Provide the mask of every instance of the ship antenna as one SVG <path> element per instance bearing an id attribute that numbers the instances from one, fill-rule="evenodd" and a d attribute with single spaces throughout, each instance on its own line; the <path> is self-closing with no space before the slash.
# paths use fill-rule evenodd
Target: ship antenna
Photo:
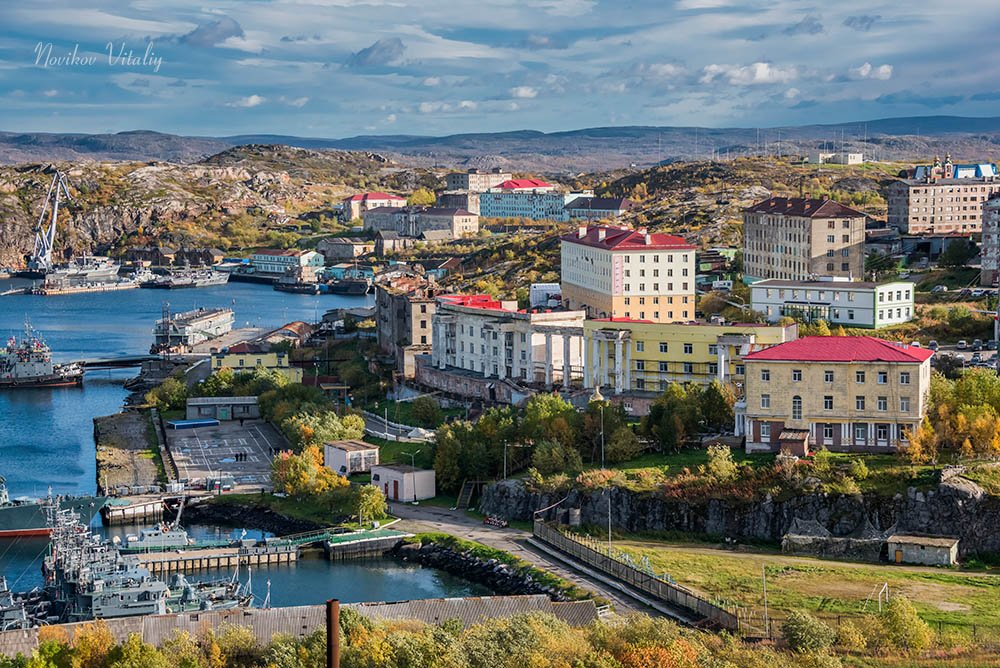
<path id="1" fill-rule="evenodd" d="M 266 595 L 262 605 L 262 609 L 270 609 L 270 596 L 271 582 L 269 578 L 266 582 Z"/>

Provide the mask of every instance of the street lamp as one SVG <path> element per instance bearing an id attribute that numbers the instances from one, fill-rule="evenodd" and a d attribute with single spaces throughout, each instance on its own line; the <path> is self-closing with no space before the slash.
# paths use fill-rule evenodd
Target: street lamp
<path id="1" fill-rule="evenodd" d="M 604 407 L 605 401 L 598 385 L 594 391 L 590 398 L 590 402 L 598 402 L 600 411 L 601 441 L 601 469 L 605 468 L 605 440 L 604 417 Z"/>
<path id="2" fill-rule="evenodd" d="M 413 453 L 402 452 L 401 454 L 405 456 L 409 456 L 411 459 L 411 466 L 415 468 L 415 456 L 420 453 L 423 449 L 419 449 Z"/>

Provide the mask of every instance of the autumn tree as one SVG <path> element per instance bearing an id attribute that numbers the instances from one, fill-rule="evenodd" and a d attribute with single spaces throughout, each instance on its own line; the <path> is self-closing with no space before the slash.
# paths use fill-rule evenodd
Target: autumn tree
<path id="1" fill-rule="evenodd" d="M 359 517 L 359 522 L 384 519 L 387 515 L 388 511 L 388 507 L 385 495 L 381 489 L 374 485 L 362 485 L 357 487 L 354 498 L 355 514 Z"/>
<path id="2" fill-rule="evenodd" d="M 339 475 L 323 464 L 323 453 L 317 446 L 309 445 L 304 448 L 301 453 L 296 454 L 290 451 L 281 452 L 272 462 L 271 480 L 275 490 L 300 498 L 312 495 L 320 495 L 349 485 L 347 479 Z"/>
<path id="3" fill-rule="evenodd" d="M 422 187 L 412 192 L 412 193 L 407 199 L 407 204 L 411 206 L 431 206 L 435 204 L 436 200 L 435 194 L 427 188 Z"/>

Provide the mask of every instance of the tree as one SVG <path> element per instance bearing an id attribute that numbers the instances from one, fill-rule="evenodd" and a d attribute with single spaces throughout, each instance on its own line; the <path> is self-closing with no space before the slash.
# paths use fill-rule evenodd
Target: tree
<path id="1" fill-rule="evenodd" d="M 733 406 L 735 398 L 731 389 L 723 385 L 715 378 L 700 395 L 701 413 L 703 417 L 705 427 L 710 430 L 721 431 L 732 427 L 734 420 Z"/>
<path id="2" fill-rule="evenodd" d="M 281 453 L 272 461 L 272 484 L 276 490 L 301 498 L 306 496 L 323 494 L 349 485 L 348 481 L 323 464 L 323 454 L 317 446 L 308 445 L 298 455 L 287 450 Z"/>
<path id="3" fill-rule="evenodd" d="M 582 469 L 582 463 L 579 451 L 558 441 L 552 440 L 543 440 L 537 444 L 532 455 L 532 466 L 543 474 L 547 474 L 563 472 L 575 472 Z"/>
<path id="4" fill-rule="evenodd" d="M 366 520 L 379 520 L 387 517 L 388 507 L 385 495 L 381 489 L 374 485 L 362 485 L 357 488 L 355 499 L 355 512 L 359 519 L 359 522 Z"/>
<path id="5" fill-rule="evenodd" d="M 833 644 L 836 634 L 828 625 L 803 611 L 795 610 L 790 613 L 782 627 L 783 636 L 793 650 L 800 653 L 817 652 L 827 649 Z"/>
<path id="6" fill-rule="evenodd" d="M 921 651 L 929 646 L 932 638 L 931 630 L 925 622 L 920 618 L 911 602 L 906 597 L 895 595 L 882 612 L 880 618 L 881 623 L 889 641 L 897 648 L 912 652 Z"/>
<path id="7" fill-rule="evenodd" d="M 436 431 L 435 440 L 434 467 L 436 475 L 436 481 L 439 488 L 446 491 L 453 491 L 457 490 L 466 476 L 469 469 L 467 460 L 471 449 L 470 445 L 476 436 L 471 423 L 464 421 L 444 425 Z"/>
<path id="8" fill-rule="evenodd" d="M 576 418 L 576 412 L 571 404 L 556 393 L 541 393 L 531 397 L 525 405 L 525 412 L 521 432 L 525 439 L 537 441 L 544 439 L 558 439 L 565 445 L 570 446 L 576 442 L 576 431 L 572 426 Z"/>
<path id="9" fill-rule="evenodd" d="M 938 263 L 940 267 L 960 267 L 966 265 L 975 255 L 977 251 L 976 244 L 967 239 L 955 239 L 944 249 L 939 258 Z"/>
<path id="10" fill-rule="evenodd" d="M 151 645 L 144 643 L 138 634 L 132 632 L 125 642 L 113 648 L 107 657 L 106 668 L 169 668 L 170 664 L 162 653 Z"/>
<path id="11" fill-rule="evenodd" d="M 407 204 L 411 206 L 431 206 L 435 204 L 436 198 L 433 192 L 426 188 L 417 188 L 407 199 Z"/>
<path id="12" fill-rule="evenodd" d="M 74 635 L 74 668 L 103 668 L 109 653 L 116 643 L 106 623 L 99 621 L 83 625 Z"/>
<path id="13" fill-rule="evenodd" d="M 148 392 L 145 397 L 147 403 L 151 404 L 159 410 L 163 411 L 170 410 L 180 410 L 185 407 L 188 394 L 187 386 L 181 381 L 174 377 L 170 377 L 165 380 L 157 387 Z"/>
<path id="14" fill-rule="evenodd" d="M 738 471 L 738 466 L 733 459 L 732 452 L 728 446 L 720 444 L 713 444 L 708 447 L 707 451 L 708 457 L 708 461 L 706 465 L 706 470 L 709 475 L 717 481 L 722 482 L 728 482 L 733 480 L 737 477 Z"/>
<path id="15" fill-rule="evenodd" d="M 607 442 L 606 457 L 607 461 L 611 463 L 618 463 L 628 461 L 637 457 L 643 451 L 643 446 L 636 435 L 631 428 L 623 425 L 619 427 L 612 433 L 610 438 Z"/>
<path id="16" fill-rule="evenodd" d="M 412 401 L 411 410 L 411 414 L 418 427 L 435 428 L 439 426 L 443 420 L 443 413 L 437 400 L 429 396 L 420 396 Z"/>
<path id="17" fill-rule="evenodd" d="M 697 433 L 701 419 L 699 401 L 700 389 L 696 386 L 687 391 L 679 383 L 671 383 L 665 392 L 652 403 L 649 414 L 644 418 L 642 425 L 643 433 L 658 440 L 666 451 L 675 451 L 682 447 L 689 434 Z"/>
<path id="18" fill-rule="evenodd" d="M 322 411 L 318 412 L 302 412 L 285 419 L 280 424 L 282 431 L 289 439 L 293 445 L 299 449 L 311 445 L 317 445 L 331 441 L 362 438 L 364 434 L 364 419 L 357 415 L 351 414 L 340 417 L 332 411 Z"/>

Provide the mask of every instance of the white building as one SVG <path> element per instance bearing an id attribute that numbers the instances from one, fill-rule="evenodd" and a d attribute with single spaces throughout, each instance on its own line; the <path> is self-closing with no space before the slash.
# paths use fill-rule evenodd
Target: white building
<path id="1" fill-rule="evenodd" d="M 251 258 L 251 264 L 257 273 L 285 274 L 288 269 L 298 270 L 307 267 L 315 269 L 324 267 L 324 259 L 323 255 L 314 251 L 290 249 L 286 250 L 272 249 L 262 249 L 254 253 Z"/>
<path id="2" fill-rule="evenodd" d="M 371 467 L 371 475 L 372 485 L 381 488 L 387 499 L 391 501 L 411 502 L 433 498 L 436 494 L 436 486 L 435 471 L 431 469 L 420 469 L 406 464 L 384 464 Z"/>
<path id="3" fill-rule="evenodd" d="M 808 157 L 808 162 L 815 164 L 825 164 L 856 165 L 864 163 L 863 153 L 838 152 L 820 152 L 811 152 Z"/>
<path id="4" fill-rule="evenodd" d="M 479 203 L 481 216 L 489 218 L 525 218 L 537 220 L 569 221 L 569 212 L 565 207 L 570 203 L 582 197 L 593 197 L 593 191 L 585 191 L 565 193 L 555 192 L 553 185 L 536 179 L 514 179 L 505 181 L 480 195 Z"/>
<path id="5" fill-rule="evenodd" d="M 406 198 L 382 192 L 367 192 L 353 195 L 342 200 L 342 219 L 346 222 L 363 217 L 365 212 L 375 208 L 386 207 L 402 207 L 406 205 Z"/>
<path id="6" fill-rule="evenodd" d="M 500 167 L 489 170 L 484 170 L 472 168 L 464 172 L 453 172 L 446 175 L 446 182 L 447 190 L 458 191 L 467 191 L 475 193 L 480 193 L 511 179 L 511 173 L 503 171 Z"/>
<path id="7" fill-rule="evenodd" d="M 777 322 L 783 315 L 812 322 L 821 319 L 832 325 L 874 329 L 908 322 L 915 316 L 914 301 L 915 287 L 913 283 L 903 281 L 880 284 L 869 282 L 853 282 L 840 280 L 794 281 L 770 279 L 751 284 L 751 308 L 764 315 L 769 322 Z"/>
<path id="8" fill-rule="evenodd" d="M 441 369 L 462 369 L 486 378 L 511 379 L 532 383 L 543 382 L 550 387 L 556 379 L 565 384 L 583 376 L 583 325 L 585 315 L 583 311 L 518 311 L 516 302 L 501 302 L 487 295 L 445 295 L 437 298 L 438 306 L 433 318 L 432 357 L 434 367 Z"/>
<path id="9" fill-rule="evenodd" d="M 981 284 L 985 286 L 993 286 L 997 284 L 1000 273 L 1000 195 L 994 195 L 983 203 L 982 222 L 981 265 Z"/>
<path id="10" fill-rule="evenodd" d="M 324 444 L 324 466 L 343 476 L 348 476 L 357 473 L 370 471 L 373 466 L 379 465 L 379 447 L 363 441 L 353 439 L 349 440 L 335 441 Z"/>

